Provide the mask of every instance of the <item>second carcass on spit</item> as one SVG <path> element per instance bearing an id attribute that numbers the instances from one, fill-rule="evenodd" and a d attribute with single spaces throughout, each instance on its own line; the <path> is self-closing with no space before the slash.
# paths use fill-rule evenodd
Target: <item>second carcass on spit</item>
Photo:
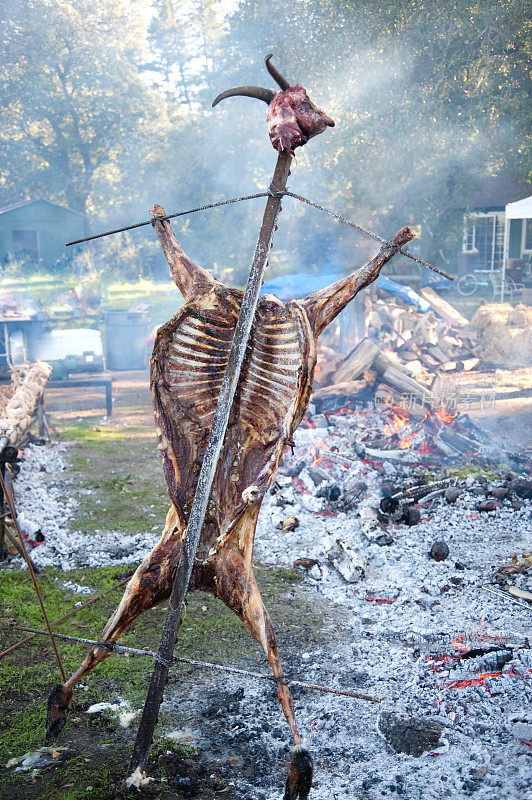
<path id="1" fill-rule="evenodd" d="M 295 718 L 292 698 L 283 676 L 272 625 L 255 580 L 252 561 L 254 534 L 262 501 L 274 477 L 285 446 L 289 444 L 308 406 L 316 360 L 316 342 L 320 333 L 359 291 L 376 279 L 382 268 L 414 235 L 406 226 L 366 265 L 328 287 L 301 300 L 284 303 L 271 294 L 260 299 L 224 441 L 189 588 L 212 592 L 237 614 L 265 652 L 276 677 L 279 698 L 294 740 L 294 751 L 285 799 L 307 798 L 312 778 L 312 759 L 303 746 Z M 171 503 L 161 540 L 138 568 L 127 587 L 123 599 L 103 631 L 101 642 L 114 642 L 142 612 L 169 598 L 183 547 L 187 523 L 243 296 L 241 291 L 227 287 L 187 257 L 173 233 L 162 206 L 156 205 L 151 213 L 173 279 L 185 298 L 184 306 L 158 331 L 151 361 L 151 384 L 158 438 Z M 56 688 L 49 698 L 47 728 L 53 734 L 63 727 L 75 684 L 111 652 L 96 646 L 64 685 Z M 274 95 L 285 99 L 294 87 L 295 118 L 301 95 L 297 85 Z M 311 107 L 317 117 L 324 112 Z"/>

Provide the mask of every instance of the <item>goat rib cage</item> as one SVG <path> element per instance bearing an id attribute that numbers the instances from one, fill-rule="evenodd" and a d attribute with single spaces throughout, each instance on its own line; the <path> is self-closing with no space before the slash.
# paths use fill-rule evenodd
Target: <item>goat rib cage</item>
<path id="1" fill-rule="evenodd" d="M 275 475 L 285 446 L 289 443 L 308 406 L 316 361 L 316 338 L 358 292 L 377 278 L 382 268 L 413 235 L 409 228 L 403 228 L 364 266 L 334 284 L 303 299 L 284 303 L 272 295 L 260 298 L 227 430 L 189 588 L 212 592 L 234 611 L 264 650 L 277 679 L 283 677 L 272 626 L 254 577 L 252 559 L 255 528 L 262 500 Z M 177 241 L 167 220 L 153 219 L 173 279 L 185 298 L 183 306 L 158 332 L 151 360 L 151 385 L 157 433 L 171 503 L 161 540 L 136 570 L 125 591 L 122 601 L 105 626 L 101 642 L 114 642 L 141 613 L 169 598 L 183 546 L 188 518 L 243 295 L 239 290 L 228 288 L 188 258 Z M 53 735 L 63 728 L 75 683 L 112 653 L 95 646 L 66 683 L 55 688 L 48 701 L 47 730 Z M 289 799 L 307 796 L 310 778 L 293 769 L 311 758 L 301 747 L 291 694 L 282 679 L 277 684 L 279 698 L 296 746 L 285 797 Z M 165 217 L 164 209 L 156 204 L 151 217 Z"/>

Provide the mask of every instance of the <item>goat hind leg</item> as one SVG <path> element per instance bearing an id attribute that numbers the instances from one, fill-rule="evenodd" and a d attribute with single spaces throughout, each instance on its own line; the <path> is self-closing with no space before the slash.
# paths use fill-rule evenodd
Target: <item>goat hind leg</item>
<path id="1" fill-rule="evenodd" d="M 170 596 L 173 580 L 182 550 L 182 532 L 176 524 L 175 511 L 172 506 L 169 512 L 166 526 L 160 541 L 154 549 L 141 563 L 129 582 L 119 605 L 106 624 L 100 639 L 102 643 L 114 643 L 132 622 L 143 612 L 159 604 Z M 74 686 L 93 669 L 111 655 L 111 651 L 103 647 L 94 646 L 78 668 L 63 685 L 57 685 L 49 695 L 46 722 L 46 731 L 48 738 L 57 735 L 65 725 L 67 712 L 72 700 Z"/>
<path id="2" fill-rule="evenodd" d="M 313 768 L 312 757 L 302 742 L 297 726 L 292 695 L 285 681 L 278 653 L 274 630 L 254 576 L 250 559 L 244 559 L 238 548 L 231 547 L 218 553 L 215 562 L 215 580 L 217 596 L 242 619 L 244 625 L 262 647 L 268 659 L 277 682 L 278 697 L 292 734 L 294 743 L 289 775 L 286 784 L 284 800 L 306 800 L 312 784 Z"/>

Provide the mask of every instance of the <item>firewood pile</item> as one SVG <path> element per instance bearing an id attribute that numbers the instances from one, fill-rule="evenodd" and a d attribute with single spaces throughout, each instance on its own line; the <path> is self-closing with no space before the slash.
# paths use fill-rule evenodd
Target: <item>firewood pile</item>
<path id="1" fill-rule="evenodd" d="M 319 410 L 328 410 L 347 400 L 374 401 L 376 406 L 407 406 L 410 414 L 422 416 L 428 411 L 443 407 L 442 390 L 446 376 L 475 369 L 509 368 L 529 365 L 532 354 L 532 309 L 522 305 L 514 308 L 508 304 L 490 304 L 481 307 L 470 322 L 431 288 L 423 288 L 420 293 L 432 309 L 422 314 L 414 307 L 395 300 L 377 298 L 366 303 L 365 324 L 367 336 L 346 354 L 338 354 L 325 342 L 319 345 L 319 358 L 312 401 Z"/>
<path id="2" fill-rule="evenodd" d="M 532 360 L 532 308 L 521 304 L 513 308 L 508 302 L 503 304 L 487 304 L 479 308 L 473 317 L 471 324 L 477 334 L 478 348 L 482 355 L 484 361 L 495 367 L 507 368 L 528 367 Z"/>
<path id="3" fill-rule="evenodd" d="M 0 436 L 7 436 L 11 445 L 18 445 L 29 428 L 33 418 L 37 404 L 43 394 L 52 369 L 50 365 L 40 361 L 36 362 L 12 371 L 11 384 L 0 387 Z"/>

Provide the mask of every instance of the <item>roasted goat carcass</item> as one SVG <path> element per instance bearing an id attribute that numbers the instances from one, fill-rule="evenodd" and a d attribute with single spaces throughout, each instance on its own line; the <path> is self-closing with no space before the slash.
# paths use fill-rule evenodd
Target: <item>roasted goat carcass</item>
<path id="1" fill-rule="evenodd" d="M 312 780 L 312 760 L 298 733 L 291 694 L 284 680 L 272 626 L 254 577 L 252 561 L 254 534 L 261 503 L 273 479 L 283 453 L 308 406 L 316 360 L 316 338 L 358 292 L 377 278 L 381 269 L 412 236 L 410 228 L 403 228 L 369 263 L 329 287 L 300 300 L 285 303 L 268 294 L 259 301 L 225 438 L 189 587 L 214 593 L 234 611 L 265 651 L 276 679 L 279 698 L 294 740 L 294 752 L 284 800 L 306 799 Z M 161 206 L 155 206 L 151 213 L 172 277 L 186 300 L 175 316 L 159 329 L 151 361 L 151 384 L 158 440 L 171 503 L 161 541 L 143 561 L 128 584 L 121 603 L 103 630 L 101 642 L 114 642 L 139 615 L 170 596 L 187 529 L 188 520 L 244 293 L 227 287 L 188 258 L 177 241 Z M 312 104 L 301 85 L 291 86 L 268 65 L 282 90 L 276 93 L 256 87 L 243 87 L 223 93 L 217 100 L 241 93 L 267 100 L 271 141 L 279 152 L 290 152 L 334 122 Z M 48 701 L 47 731 L 53 735 L 62 729 L 75 684 L 111 652 L 97 645 L 64 685 L 55 688 Z"/>
<path id="2" fill-rule="evenodd" d="M 275 676 L 283 679 L 274 632 L 253 574 L 252 558 L 254 534 L 261 503 L 275 475 L 281 456 L 305 413 L 309 401 L 315 365 L 317 337 L 356 294 L 376 279 L 384 265 L 413 236 L 409 228 L 403 228 L 371 261 L 348 276 L 306 298 L 286 303 L 269 294 L 260 300 L 219 464 L 190 587 L 214 593 L 240 617 L 244 624 L 265 651 Z M 153 221 L 174 280 L 186 302 L 158 332 L 151 361 L 151 383 L 158 439 L 171 503 L 161 540 L 138 568 L 127 587 L 121 603 L 105 627 L 100 641 L 114 642 L 138 615 L 168 598 L 182 550 L 187 521 L 243 294 L 224 285 L 186 256 L 167 221 Z M 75 684 L 111 653 L 95 646 L 76 672 L 49 697 L 48 731 L 55 733 L 62 729 Z M 296 746 L 301 745 L 289 688 L 280 680 L 277 691 Z M 166 216 L 161 205 L 151 210 L 154 217 Z M 299 750 L 296 757 L 302 761 L 307 757 Z"/>

